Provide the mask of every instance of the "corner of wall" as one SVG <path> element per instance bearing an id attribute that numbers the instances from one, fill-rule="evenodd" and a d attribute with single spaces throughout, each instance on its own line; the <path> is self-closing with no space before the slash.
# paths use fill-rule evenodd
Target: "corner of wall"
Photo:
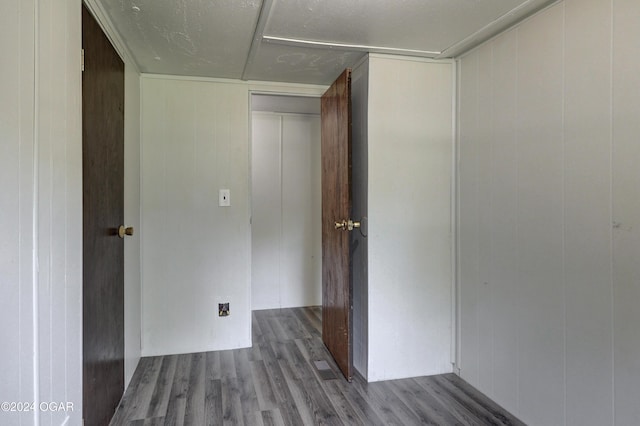
<path id="1" fill-rule="evenodd" d="M 141 356 L 141 275 L 140 260 L 141 256 L 140 233 L 140 108 L 140 76 L 134 66 L 125 61 L 125 114 L 124 147 L 125 151 L 124 184 L 124 218 L 126 226 L 132 226 L 137 231 L 132 238 L 127 238 L 125 242 L 125 288 L 125 387 L 129 384 Z"/>

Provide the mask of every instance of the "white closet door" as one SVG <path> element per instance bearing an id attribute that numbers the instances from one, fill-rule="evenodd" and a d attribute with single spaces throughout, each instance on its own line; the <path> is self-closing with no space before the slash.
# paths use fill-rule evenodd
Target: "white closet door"
<path id="1" fill-rule="evenodd" d="M 308 306 L 321 304 L 321 221 L 320 146 L 320 120 L 318 116 L 300 115 L 283 116 L 282 173 L 282 210 L 281 279 L 280 283 L 281 307 Z"/>
<path id="2" fill-rule="evenodd" d="M 321 303 L 320 144 L 320 116 L 264 113 L 253 112 L 252 169 L 252 309 L 266 309 L 317 305 Z"/>
<path id="3" fill-rule="evenodd" d="M 281 116 L 267 114 L 253 113 L 252 122 L 252 271 L 252 310 L 279 307 L 280 303 L 279 285 L 280 275 L 281 213 Z"/>

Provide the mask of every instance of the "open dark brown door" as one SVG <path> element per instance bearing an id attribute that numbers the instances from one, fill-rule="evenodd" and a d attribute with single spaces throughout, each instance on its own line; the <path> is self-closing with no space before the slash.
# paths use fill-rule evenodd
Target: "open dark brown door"
<path id="1" fill-rule="evenodd" d="M 124 389 L 124 251 L 123 240 L 118 237 L 117 228 L 123 223 L 124 187 L 124 65 L 97 23 L 84 6 L 82 14 L 84 61 L 85 66 L 82 79 L 83 115 L 83 386 L 83 417 L 87 426 L 100 426 L 108 424 L 122 396 Z"/>
<path id="2" fill-rule="evenodd" d="M 351 209 L 350 193 L 351 189 L 351 95 L 350 83 L 351 69 L 346 69 L 325 93 L 321 100 L 322 187 L 322 260 L 323 288 L 322 331 L 323 341 L 347 380 L 351 381 L 353 368 L 352 353 L 352 288 L 350 266 L 350 236 L 348 231 Z"/>

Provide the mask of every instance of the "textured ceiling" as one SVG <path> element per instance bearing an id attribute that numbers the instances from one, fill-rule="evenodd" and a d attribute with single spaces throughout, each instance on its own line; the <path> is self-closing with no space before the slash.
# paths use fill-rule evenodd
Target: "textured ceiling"
<path id="1" fill-rule="evenodd" d="M 440 52 L 525 2 L 526 0 L 421 0 L 409 1 L 387 0 L 325 0 L 319 1 L 275 0 L 265 31 L 265 36 L 272 36 L 394 48 L 432 52 Z"/>
<path id="2" fill-rule="evenodd" d="M 93 10 L 100 10 L 109 22 L 106 27 L 117 33 L 110 35 L 122 41 L 142 72 L 192 76 L 323 84 L 328 84 L 345 68 L 353 65 L 367 52 L 399 54 L 433 58 L 452 57 L 488 38 L 551 2 L 547 0 L 154 0 L 86 0 Z"/>
<path id="3" fill-rule="evenodd" d="M 196 76 L 203 76 L 227 78 L 239 78 L 243 71 L 261 4 L 260 0 L 99 0 L 116 30 L 130 51 L 141 72 Z"/>

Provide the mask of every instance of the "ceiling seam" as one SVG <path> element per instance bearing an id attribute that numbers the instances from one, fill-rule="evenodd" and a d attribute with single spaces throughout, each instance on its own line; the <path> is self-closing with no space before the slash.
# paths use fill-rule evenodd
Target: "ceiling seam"
<path id="1" fill-rule="evenodd" d="M 431 58 L 439 55 L 443 52 L 437 51 L 433 51 L 376 46 L 359 44 L 341 43 L 315 40 L 311 40 L 270 36 L 263 36 L 262 38 L 265 42 L 287 46 L 315 48 L 339 50 L 353 52 L 382 53 L 423 57 Z"/>
<path id="2" fill-rule="evenodd" d="M 252 41 L 242 73 L 241 79 L 245 81 L 249 80 L 248 73 L 256 55 L 263 37 L 264 30 L 272 8 L 273 0 L 263 0 L 254 32 Z"/>

